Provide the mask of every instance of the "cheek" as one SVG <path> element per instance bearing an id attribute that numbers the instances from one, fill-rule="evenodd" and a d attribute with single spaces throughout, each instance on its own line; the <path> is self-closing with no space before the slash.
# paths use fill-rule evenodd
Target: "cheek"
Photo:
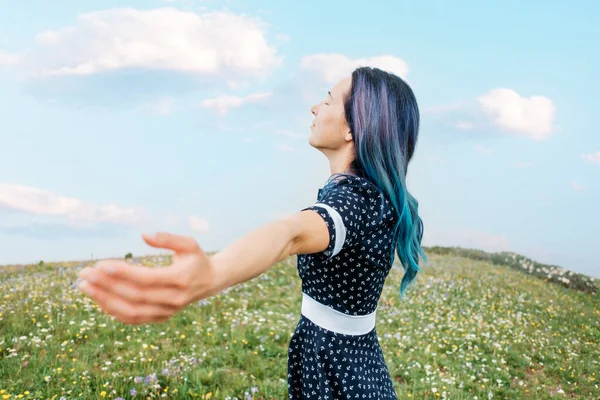
<path id="1" fill-rule="evenodd" d="M 338 119 L 334 111 L 329 108 L 330 109 L 322 109 L 318 116 L 318 122 L 323 126 L 331 127 L 336 125 Z"/>
<path id="2" fill-rule="evenodd" d="M 343 131 L 346 124 L 342 109 L 329 105 L 331 106 L 324 105 L 319 112 L 317 117 L 315 120 L 315 127 L 318 131 L 318 136 L 325 135 L 327 136 L 332 135 L 336 136 Z"/>

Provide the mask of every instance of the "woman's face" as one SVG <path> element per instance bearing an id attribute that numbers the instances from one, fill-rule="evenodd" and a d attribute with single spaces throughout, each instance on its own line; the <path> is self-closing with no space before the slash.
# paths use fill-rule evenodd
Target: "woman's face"
<path id="1" fill-rule="evenodd" d="M 313 147 L 325 149 L 336 150 L 348 143 L 352 138 L 348 124 L 345 117 L 344 100 L 350 89 L 351 77 L 346 77 L 337 83 L 320 103 L 311 107 L 311 112 L 315 117 L 311 129 L 311 133 L 309 138 L 309 142 Z"/>

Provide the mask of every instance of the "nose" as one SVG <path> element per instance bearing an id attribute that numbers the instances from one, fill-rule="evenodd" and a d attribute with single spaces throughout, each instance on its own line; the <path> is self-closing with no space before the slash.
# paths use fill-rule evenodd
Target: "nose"
<path id="1" fill-rule="evenodd" d="M 311 108 L 311 113 L 316 116 L 317 105 L 313 105 Z"/>

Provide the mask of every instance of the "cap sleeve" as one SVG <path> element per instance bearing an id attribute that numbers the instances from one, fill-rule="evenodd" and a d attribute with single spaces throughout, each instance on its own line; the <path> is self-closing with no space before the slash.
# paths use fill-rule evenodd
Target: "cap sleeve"
<path id="1" fill-rule="evenodd" d="M 322 217 L 326 224 L 329 232 L 330 240 L 328 247 L 322 252 L 328 259 L 337 255 L 341 250 L 359 243 L 368 233 L 382 222 L 383 209 L 384 203 L 381 193 L 376 186 L 365 180 L 347 179 L 335 183 L 319 192 L 319 198 L 315 204 L 302 210 L 312 210 L 316 212 Z"/>

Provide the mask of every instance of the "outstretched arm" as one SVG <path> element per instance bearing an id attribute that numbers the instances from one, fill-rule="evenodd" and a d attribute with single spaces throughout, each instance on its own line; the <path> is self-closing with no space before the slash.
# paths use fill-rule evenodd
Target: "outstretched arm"
<path id="1" fill-rule="evenodd" d="M 317 213 L 311 210 L 292 214 L 274 222 L 262 226 L 252 231 L 223 250 L 211 256 L 216 275 L 214 291 L 218 293 L 227 288 L 254 278 L 263 273 L 277 263 L 293 255 L 314 253 L 326 249 L 329 243 L 329 236 L 327 228 L 323 220 Z"/>
<path id="2" fill-rule="evenodd" d="M 84 282 L 78 287 L 107 313 L 128 324 L 136 324 L 165 321 L 192 302 L 216 295 L 227 288 L 251 279 L 261 274 L 278 262 L 294 254 L 307 254 L 325 250 L 329 244 L 328 228 L 322 217 L 311 209 L 293 214 L 255 229 L 223 250 L 211 256 L 206 255 L 194 238 L 163 233 L 152 236 L 144 235 L 144 239 L 149 245 L 174 251 L 173 264 L 166 268 L 151 268 L 129 264 L 120 260 L 103 260 L 96 263 L 95 268 L 86 268 L 79 273 Z"/>

